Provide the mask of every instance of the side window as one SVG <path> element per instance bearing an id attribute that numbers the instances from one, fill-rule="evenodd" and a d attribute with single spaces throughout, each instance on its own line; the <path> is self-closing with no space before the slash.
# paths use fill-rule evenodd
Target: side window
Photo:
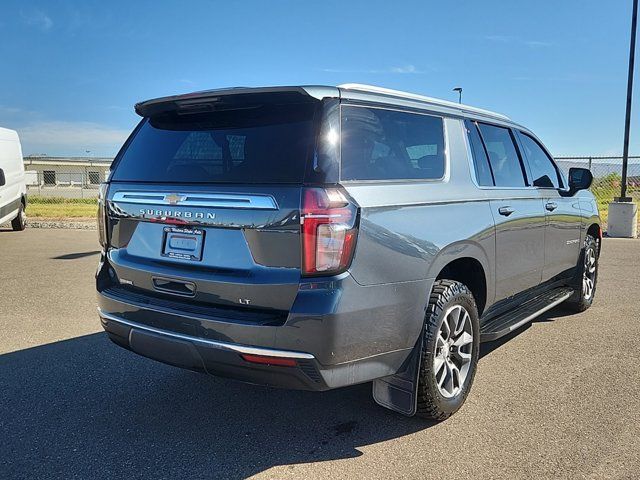
<path id="1" fill-rule="evenodd" d="M 510 130 L 506 128 L 480 123 L 479 122 L 478 126 L 487 151 L 496 186 L 501 187 L 522 187 L 526 186 L 525 179 L 522 167 Z"/>
<path id="2" fill-rule="evenodd" d="M 372 180 L 439 179 L 443 177 L 445 169 L 443 118 L 434 116 L 381 109 L 343 105 L 341 111 L 341 159 L 342 163 L 341 178 L 345 180 Z"/>
<path id="3" fill-rule="evenodd" d="M 533 185 L 537 187 L 559 188 L 560 184 L 558 172 L 552 161 L 536 140 L 525 133 L 519 132 L 522 146 L 532 174 Z"/>
<path id="4" fill-rule="evenodd" d="M 465 120 L 465 124 L 473 158 L 474 169 L 477 181 L 480 186 L 493 186 L 494 182 L 488 158 L 477 128 L 476 124 L 470 120 Z"/>

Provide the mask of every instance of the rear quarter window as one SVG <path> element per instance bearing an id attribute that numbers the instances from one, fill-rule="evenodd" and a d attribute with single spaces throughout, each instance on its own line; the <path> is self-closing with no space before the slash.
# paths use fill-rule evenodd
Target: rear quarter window
<path id="1" fill-rule="evenodd" d="M 378 108 L 343 105 L 341 111 L 341 179 L 346 181 L 371 180 L 405 180 L 412 179 L 423 180 L 441 179 L 445 172 L 444 139 L 443 119 L 436 116 L 389 110 Z"/>
<path id="2" fill-rule="evenodd" d="M 489 124 L 479 123 L 478 126 L 485 148 L 488 154 L 495 185 L 499 187 L 522 187 L 526 186 L 526 182 L 521 162 L 515 146 L 513 137 L 509 129 Z"/>

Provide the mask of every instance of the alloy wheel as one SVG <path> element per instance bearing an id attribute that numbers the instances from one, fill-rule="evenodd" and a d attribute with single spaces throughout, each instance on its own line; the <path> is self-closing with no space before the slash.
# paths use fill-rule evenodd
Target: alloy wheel
<path id="1" fill-rule="evenodd" d="M 447 398 L 455 397 L 462 389 L 470 370 L 474 334 L 470 316 L 467 310 L 462 305 L 453 305 L 446 311 L 436 339 L 436 346 L 433 365 L 433 369 L 440 394 Z"/>

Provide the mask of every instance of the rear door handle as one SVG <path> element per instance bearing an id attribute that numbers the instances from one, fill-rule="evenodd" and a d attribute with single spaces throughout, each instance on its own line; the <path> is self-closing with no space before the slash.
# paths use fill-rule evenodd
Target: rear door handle
<path id="1" fill-rule="evenodd" d="M 557 207 L 558 205 L 554 202 L 547 202 L 545 206 L 546 210 L 550 211 L 554 211 Z"/>
<path id="2" fill-rule="evenodd" d="M 515 210 L 512 207 L 508 206 L 503 206 L 498 209 L 499 214 L 503 215 L 504 216 L 508 216 L 512 214 Z"/>

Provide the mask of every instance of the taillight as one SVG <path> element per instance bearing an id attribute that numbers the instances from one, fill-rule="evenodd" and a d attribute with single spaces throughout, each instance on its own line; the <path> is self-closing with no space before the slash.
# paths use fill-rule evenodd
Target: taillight
<path id="1" fill-rule="evenodd" d="M 323 275 L 340 273 L 348 268 L 353 254 L 357 235 L 357 209 L 339 189 L 305 188 L 302 194 L 301 225 L 302 249 L 302 270 L 304 275 Z"/>
<path id="2" fill-rule="evenodd" d="M 100 245 L 106 248 L 107 242 L 106 219 L 106 210 L 105 205 L 107 194 L 108 184 L 104 183 L 100 183 L 98 190 L 98 201 L 97 224 Z"/>

